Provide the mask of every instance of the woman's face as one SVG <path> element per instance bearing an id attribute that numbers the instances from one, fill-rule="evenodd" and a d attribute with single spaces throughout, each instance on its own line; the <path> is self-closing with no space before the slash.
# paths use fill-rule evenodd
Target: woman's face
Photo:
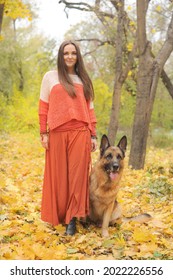
<path id="1" fill-rule="evenodd" d="M 77 61 L 77 52 L 75 46 L 73 44 L 69 44 L 65 46 L 63 52 L 65 65 L 67 66 L 67 71 L 72 74 L 76 73 L 75 72 L 75 65 Z"/>

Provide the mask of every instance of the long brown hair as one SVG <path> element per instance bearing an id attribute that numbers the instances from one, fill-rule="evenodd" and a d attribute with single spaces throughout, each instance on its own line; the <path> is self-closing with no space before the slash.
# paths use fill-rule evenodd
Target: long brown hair
<path id="1" fill-rule="evenodd" d="M 82 56 L 80 50 L 80 49 L 76 42 L 71 40 L 67 40 L 69 41 L 65 41 L 60 45 L 58 53 L 57 61 L 57 65 L 59 80 L 66 90 L 71 97 L 76 97 L 76 94 L 73 82 L 68 74 L 66 64 L 65 66 L 64 57 L 64 47 L 67 45 L 71 44 L 75 47 L 77 55 L 77 61 L 75 67 L 75 71 L 83 83 L 84 93 L 86 100 L 93 100 L 94 98 L 94 92 L 92 82 L 85 68 Z"/>

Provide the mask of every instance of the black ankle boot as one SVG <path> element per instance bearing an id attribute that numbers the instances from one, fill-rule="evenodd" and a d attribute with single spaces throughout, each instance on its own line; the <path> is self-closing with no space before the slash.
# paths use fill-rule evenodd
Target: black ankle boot
<path id="1" fill-rule="evenodd" d="M 70 222 L 66 227 L 66 235 L 74 235 L 76 232 L 76 218 L 74 218 L 76 217 L 72 218 Z"/>

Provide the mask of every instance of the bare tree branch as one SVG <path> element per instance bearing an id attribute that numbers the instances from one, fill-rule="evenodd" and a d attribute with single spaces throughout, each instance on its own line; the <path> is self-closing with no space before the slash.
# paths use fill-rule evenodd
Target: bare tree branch
<path id="1" fill-rule="evenodd" d="M 94 42 L 98 42 L 98 46 L 101 46 L 107 44 L 114 46 L 115 46 L 115 42 L 110 40 L 104 40 L 104 41 L 100 39 L 96 38 L 88 38 L 86 39 L 78 39 L 75 41 L 79 41 Z"/>
<path id="2" fill-rule="evenodd" d="M 100 4 L 101 0 L 95 0 L 95 7 L 99 8 L 97 9 L 100 10 Z"/>
<path id="3" fill-rule="evenodd" d="M 95 4 L 95 6 L 92 6 L 84 2 L 78 2 L 78 3 L 66 1 L 67 0 L 60 0 L 59 3 L 61 3 L 65 4 L 67 8 L 72 9 L 77 9 L 83 11 L 90 12 L 94 12 L 99 18 L 100 20 L 100 17 L 106 17 L 114 19 L 113 18 L 115 17 L 114 14 L 105 12 L 100 10 L 100 1 L 96 1 Z"/>
<path id="4" fill-rule="evenodd" d="M 170 22 L 167 33 L 167 37 L 161 49 L 156 58 L 156 61 L 160 68 L 161 69 L 162 69 L 165 63 L 169 57 L 171 53 L 173 50 L 173 12 L 172 14 L 171 20 Z"/>
<path id="5" fill-rule="evenodd" d="M 146 5 L 146 1 L 140 1 L 142 2 L 137 1 L 137 23 L 138 29 L 137 27 L 138 41 L 138 48 L 140 55 L 144 53 L 146 49 L 147 42 L 146 27 L 146 11 L 147 13 Z"/>
<path id="6" fill-rule="evenodd" d="M 110 0 L 110 1 L 117 11 L 119 11 L 119 6 L 120 8 L 119 1 L 120 0 Z"/>
<path id="7" fill-rule="evenodd" d="M 130 70 L 131 70 L 134 63 L 135 53 L 136 55 L 137 49 L 137 42 L 135 42 L 135 45 L 134 43 L 133 48 L 131 52 L 129 53 L 127 62 L 125 67 L 122 72 L 120 79 L 122 83 L 122 85 L 125 81 L 127 77 Z"/>
<path id="8" fill-rule="evenodd" d="M 93 7 L 90 5 L 84 2 L 78 2 L 80 3 L 65 1 L 67 0 L 60 0 L 59 2 L 60 4 L 63 3 L 69 8 L 82 10 L 87 11 L 92 11 Z"/>
<path id="9" fill-rule="evenodd" d="M 98 47 L 104 46 L 106 44 L 113 45 L 113 42 L 112 42 L 108 40 L 103 41 L 99 39 L 95 38 L 90 38 L 88 39 L 78 39 L 75 41 L 82 42 L 96 42 L 97 44 L 95 48 L 94 48 L 90 51 L 84 53 L 84 56 L 90 55 L 91 54 L 95 52 L 97 52 L 95 51 L 99 48 Z"/>
<path id="10" fill-rule="evenodd" d="M 171 82 L 170 78 L 169 78 L 164 70 L 164 68 L 161 73 L 161 78 L 163 83 L 167 89 L 169 93 L 173 100 L 173 84 Z"/>

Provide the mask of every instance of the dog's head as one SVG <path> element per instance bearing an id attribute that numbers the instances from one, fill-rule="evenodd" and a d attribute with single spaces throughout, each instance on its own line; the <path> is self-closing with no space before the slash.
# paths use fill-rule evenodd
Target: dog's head
<path id="1" fill-rule="evenodd" d="M 119 142 L 117 146 L 112 146 L 110 145 L 108 137 L 105 135 L 103 135 L 101 140 L 100 151 L 100 158 L 102 163 L 102 167 L 107 174 L 111 180 L 116 180 L 118 175 L 121 173 L 124 165 L 123 161 L 125 156 L 125 153 L 127 145 L 127 137 L 125 136 L 122 137 Z"/>

